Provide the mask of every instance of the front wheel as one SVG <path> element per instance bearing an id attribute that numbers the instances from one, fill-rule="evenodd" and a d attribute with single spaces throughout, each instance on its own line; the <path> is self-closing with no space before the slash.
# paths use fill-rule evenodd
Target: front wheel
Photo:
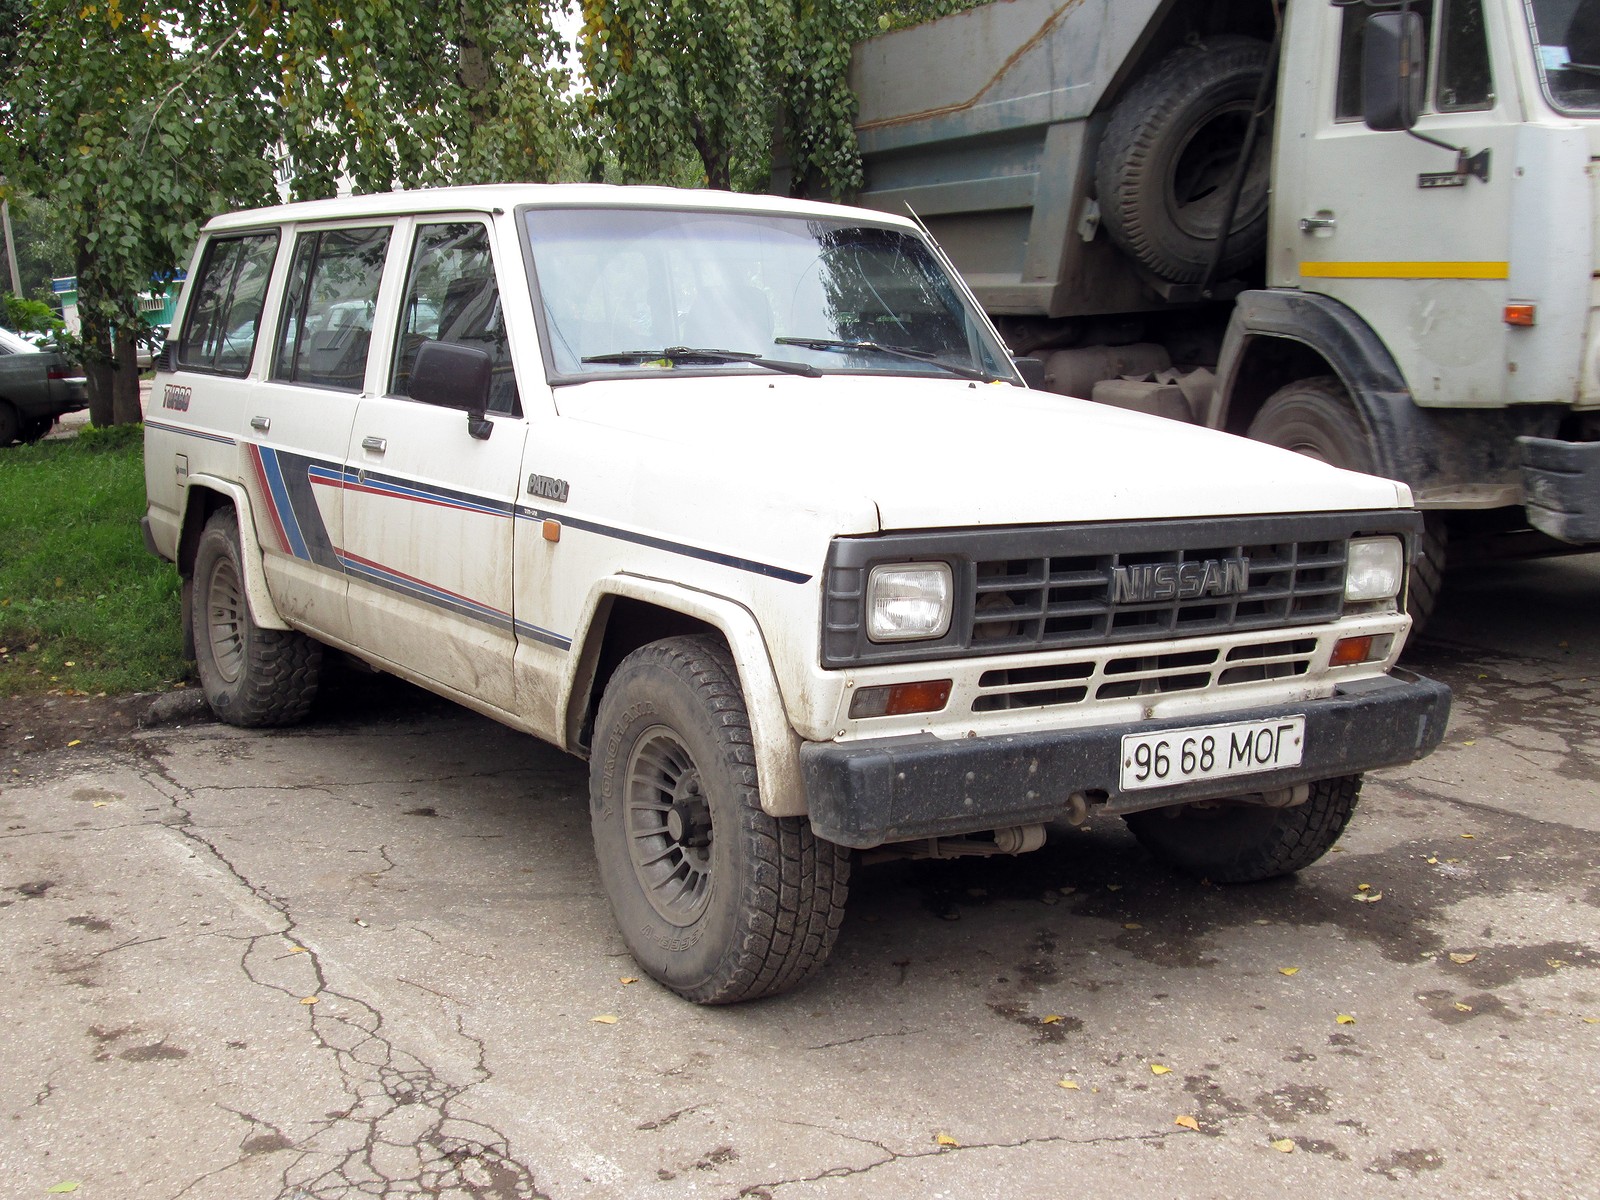
<path id="1" fill-rule="evenodd" d="M 1362 781 L 1360 774 L 1312 782 L 1308 798 L 1300 804 L 1282 808 L 1244 802 L 1217 801 L 1128 814 L 1124 818 L 1133 835 L 1158 861 L 1183 873 L 1221 883 L 1250 883 L 1295 873 L 1321 858 L 1337 841 L 1355 809 Z"/>
<path id="2" fill-rule="evenodd" d="M 850 851 L 818 838 L 804 818 L 773 818 L 761 809 L 748 716 L 731 656 L 719 641 L 706 637 L 677 637 L 646 645 L 624 659 L 606 687 L 596 721 L 591 762 L 591 819 L 600 876 L 623 938 L 642 969 L 668 988 L 697 1003 L 720 1004 L 753 999 L 795 988 L 822 967 L 841 926 L 850 870 Z"/>
<path id="3" fill-rule="evenodd" d="M 215 513 L 208 521 L 199 540 L 195 557 L 190 615 L 198 672 L 206 699 L 219 719 L 244 728 L 294 724 L 306 716 L 317 690 L 322 659 L 322 645 L 296 631 L 264 629 L 255 624 L 245 592 L 243 560 L 236 521 L 231 510 Z"/>

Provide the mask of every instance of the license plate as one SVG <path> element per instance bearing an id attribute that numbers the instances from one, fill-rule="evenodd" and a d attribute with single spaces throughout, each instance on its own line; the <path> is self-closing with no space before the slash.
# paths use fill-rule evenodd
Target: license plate
<path id="1" fill-rule="evenodd" d="M 1125 735 L 1122 739 L 1120 782 L 1123 791 L 1172 786 L 1188 782 L 1246 775 L 1301 765 L 1304 749 L 1305 717 L 1297 715 L 1267 720 L 1163 731 L 1158 733 Z"/>

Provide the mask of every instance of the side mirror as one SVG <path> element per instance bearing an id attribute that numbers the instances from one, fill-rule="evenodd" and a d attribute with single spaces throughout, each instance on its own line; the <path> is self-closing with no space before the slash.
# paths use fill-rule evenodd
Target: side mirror
<path id="1" fill-rule="evenodd" d="M 1035 357 L 1018 357 L 1013 359 L 1014 365 L 1021 376 L 1027 388 L 1034 390 L 1043 390 L 1045 386 L 1046 367 L 1043 360 Z"/>
<path id="2" fill-rule="evenodd" d="M 487 351 L 477 347 L 429 340 L 420 345 L 411 373 L 407 394 L 413 399 L 426 404 L 462 410 L 467 414 L 469 435 L 480 440 L 487 439 L 494 428 L 486 416 L 493 368 L 492 358 Z"/>
<path id="3" fill-rule="evenodd" d="M 1362 56 L 1362 112 L 1366 126 L 1377 131 L 1408 131 L 1414 127 L 1424 105 L 1426 84 L 1426 33 L 1422 15 L 1411 11 L 1375 13 L 1369 17 L 1364 28 Z"/>

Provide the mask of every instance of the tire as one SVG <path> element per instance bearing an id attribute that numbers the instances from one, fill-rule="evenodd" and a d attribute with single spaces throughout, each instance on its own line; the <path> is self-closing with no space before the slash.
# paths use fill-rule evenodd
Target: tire
<path id="1" fill-rule="evenodd" d="M 719 640 L 700 636 L 672 638 L 647 645 L 624 658 L 606 688 L 597 717 L 591 768 L 591 820 L 600 876 L 622 936 L 642 970 L 673 991 L 698 1004 L 726 1004 L 776 994 L 801 985 L 826 962 L 842 922 L 851 862 L 849 850 L 817 838 L 804 818 L 772 818 L 761 809 L 748 717 L 732 657 Z"/>
<path id="2" fill-rule="evenodd" d="M 305 718 L 317 691 L 323 655 L 322 646 L 302 633 L 259 628 L 252 618 L 244 588 L 244 574 L 236 519 L 231 510 L 212 514 L 201 535 L 195 555 L 190 616 L 199 677 L 206 699 L 219 720 L 241 727 L 268 727 L 295 724 Z"/>
<path id="3" fill-rule="evenodd" d="M 1355 809 L 1362 782 L 1360 774 L 1318 781 L 1310 785 L 1310 795 L 1304 803 L 1286 808 L 1223 801 L 1129 814 L 1124 818 L 1131 832 L 1154 858 L 1175 870 L 1218 883 L 1246 883 L 1262 881 L 1298 872 L 1324 855 L 1338 839 Z"/>
<path id="4" fill-rule="evenodd" d="M 21 431 L 21 420 L 17 411 L 8 401 L 0 399 L 0 447 L 8 446 L 19 438 Z"/>
<path id="5" fill-rule="evenodd" d="M 47 417 L 24 421 L 21 426 L 19 436 L 21 441 L 25 444 L 34 444 L 43 438 L 53 427 L 56 419 Z"/>
<path id="6" fill-rule="evenodd" d="M 1376 463 L 1367 434 L 1341 382 L 1330 375 L 1299 380 L 1280 389 L 1269 396 L 1248 429 L 1249 438 L 1293 451 L 1334 466 L 1367 473 L 1375 471 Z"/>
<path id="7" fill-rule="evenodd" d="M 1199 283 L 1209 270 L 1245 131 L 1269 58 L 1269 46 L 1251 38 L 1229 37 L 1175 50 L 1127 91 L 1114 107 L 1097 154 L 1096 183 L 1102 222 L 1114 244 L 1155 274 L 1174 283 Z M 1270 128 L 1260 129 L 1218 274 L 1227 278 L 1263 258 L 1266 249 L 1270 174 Z"/>
<path id="8" fill-rule="evenodd" d="M 1342 384 L 1332 376 L 1303 379 L 1282 388 L 1269 397 L 1247 431 L 1250 438 L 1294 451 L 1337 467 L 1369 473 L 1378 469 L 1368 436 Z M 1413 621 L 1412 633 L 1420 633 L 1434 612 L 1443 584 L 1447 533 L 1443 513 L 1429 513 L 1418 541 L 1407 592 L 1407 610 Z"/>

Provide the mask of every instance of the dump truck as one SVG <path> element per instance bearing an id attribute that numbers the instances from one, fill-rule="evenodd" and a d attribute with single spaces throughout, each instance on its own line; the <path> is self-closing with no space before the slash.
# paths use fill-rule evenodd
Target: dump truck
<path id="1" fill-rule="evenodd" d="M 1039 387 L 1239 433 L 1341 466 L 1406 481 L 1426 516 L 1409 604 L 1417 617 L 1433 608 L 1449 543 L 1452 564 L 1600 544 L 1600 322 L 1596 322 L 1600 138 L 1600 2 L 1587 0 L 1000 0 L 952 16 L 872 38 L 855 46 L 851 72 L 865 180 L 855 204 L 917 216 L 945 248 L 1015 352 L 1042 360 Z"/>

